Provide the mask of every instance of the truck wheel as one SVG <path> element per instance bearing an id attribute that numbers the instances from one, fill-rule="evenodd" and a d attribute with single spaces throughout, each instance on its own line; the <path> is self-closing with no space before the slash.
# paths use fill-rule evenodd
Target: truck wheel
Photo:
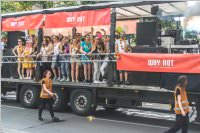
<path id="1" fill-rule="evenodd" d="M 53 110 L 58 111 L 64 111 L 67 107 L 67 101 L 68 103 L 67 97 L 67 93 L 63 90 L 59 88 L 56 88 L 52 91 L 54 91 L 55 94 L 56 92 L 56 97 L 54 101 L 53 108 Z"/>
<path id="2" fill-rule="evenodd" d="M 92 96 L 91 92 L 90 92 L 86 90 L 74 90 L 71 94 L 70 100 L 71 106 L 72 111 L 79 115 L 87 115 L 91 112 Z"/>
<path id="3" fill-rule="evenodd" d="M 34 86 L 33 86 L 26 85 L 22 86 L 20 93 L 20 101 L 23 106 L 28 108 L 32 108 L 37 107 L 37 106 L 39 99 L 39 89 Z"/>

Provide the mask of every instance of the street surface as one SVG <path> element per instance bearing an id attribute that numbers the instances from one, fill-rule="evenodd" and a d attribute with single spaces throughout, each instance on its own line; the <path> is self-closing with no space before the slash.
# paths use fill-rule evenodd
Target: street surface
<path id="1" fill-rule="evenodd" d="M 125 109 L 119 109 L 115 111 L 109 111 L 102 108 L 98 108 L 94 118 L 92 117 L 84 117 L 76 115 L 69 110 L 65 112 L 60 113 L 56 113 L 56 116 L 64 120 L 62 122 L 54 123 L 50 121 L 50 115 L 46 110 L 43 115 L 45 121 L 43 122 L 38 121 L 37 113 L 37 109 L 26 109 L 24 108 L 13 100 L 5 100 L 1 108 L 2 110 L 2 124 L 3 122 L 4 133 L 162 133 L 171 126 L 173 125 L 174 115 L 170 114 L 158 113 L 148 111 L 144 111 Z M 190 125 L 189 133 L 199 133 L 200 128 L 200 124 L 195 123 Z M 90 122 L 89 118 L 93 118 Z"/>

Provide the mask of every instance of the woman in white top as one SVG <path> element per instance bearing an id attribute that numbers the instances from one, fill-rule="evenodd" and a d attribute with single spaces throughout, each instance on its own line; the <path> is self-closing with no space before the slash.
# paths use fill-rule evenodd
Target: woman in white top
<path id="1" fill-rule="evenodd" d="M 61 78 L 61 69 L 60 71 L 61 63 L 59 61 L 60 55 L 62 52 L 62 45 L 60 41 L 59 42 L 59 38 L 58 36 L 54 36 L 53 38 L 53 42 L 54 46 L 52 51 L 53 55 L 52 59 L 52 63 L 51 67 L 54 75 L 54 80 L 60 80 Z M 57 72 L 58 70 L 58 74 L 57 76 Z"/>
<path id="2" fill-rule="evenodd" d="M 41 61 L 42 61 L 41 65 L 42 69 L 42 73 L 47 70 L 50 70 L 50 62 L 48 62 L 49 60 L 49 51 L 50 49 L 48 45 L 49 45 L 49 41 L 45 38 L 44 37 L 42 44 L 40 51 L 40 52 L 37 56 L 37 58 L 41 57 Z"/>

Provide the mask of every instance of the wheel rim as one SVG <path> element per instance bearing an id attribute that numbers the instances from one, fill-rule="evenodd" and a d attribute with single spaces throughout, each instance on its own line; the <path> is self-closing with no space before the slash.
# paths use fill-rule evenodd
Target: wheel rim
<path id="1" fill-rule="evenodd" d="M 75 106 L 78 110 L 83 111 L 86 107 L 88 103 L 87 97 L 83 95 L 81 95 L 77 97 L 74 102 Z"/>
<path id="2" fill-rule="evenodd" d="M 30 103 L 32 102 L 34 95 L 32 91 L 33 90 L 28 90 L 26 91 L 25 91 L 24 95 L 24 99 L 25 103 L 31 104 Z"/>

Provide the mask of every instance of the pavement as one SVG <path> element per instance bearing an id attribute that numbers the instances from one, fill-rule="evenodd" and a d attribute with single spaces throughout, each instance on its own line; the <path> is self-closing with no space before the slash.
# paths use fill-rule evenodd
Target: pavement
<path id="1" fill-rule="evenodd" d="M 86 116 L 88 117 L 79 116 L 70 111 L 56 113 L 56 116 L 62 119 L 62 122 L 55 123 L 51 122 L 50 115 L 46 110 L 43 115 L 45 122 L 38 121 L 37 117 L 37 113 L 38 113 L 37 109 L 29 109 L 21 107 L 21 105 L 12 100 L 3 103 L 1 107 L 2 111 L 2 119 L 3 133 L 114 133 L 157 133 L 161 133 L 163 132 L 173 125 L 174 121 L 174 115 L 172 114 L 157 113 L 148 111 L 144 111 L 125 109 L 120 108 L 114 111 L 108 111 L 101 107 L 98 108 L 94 116 Z M 200 128 L 200 124 L 191 124 L 190 126 L 189 133 L 199 133 Z"/>

